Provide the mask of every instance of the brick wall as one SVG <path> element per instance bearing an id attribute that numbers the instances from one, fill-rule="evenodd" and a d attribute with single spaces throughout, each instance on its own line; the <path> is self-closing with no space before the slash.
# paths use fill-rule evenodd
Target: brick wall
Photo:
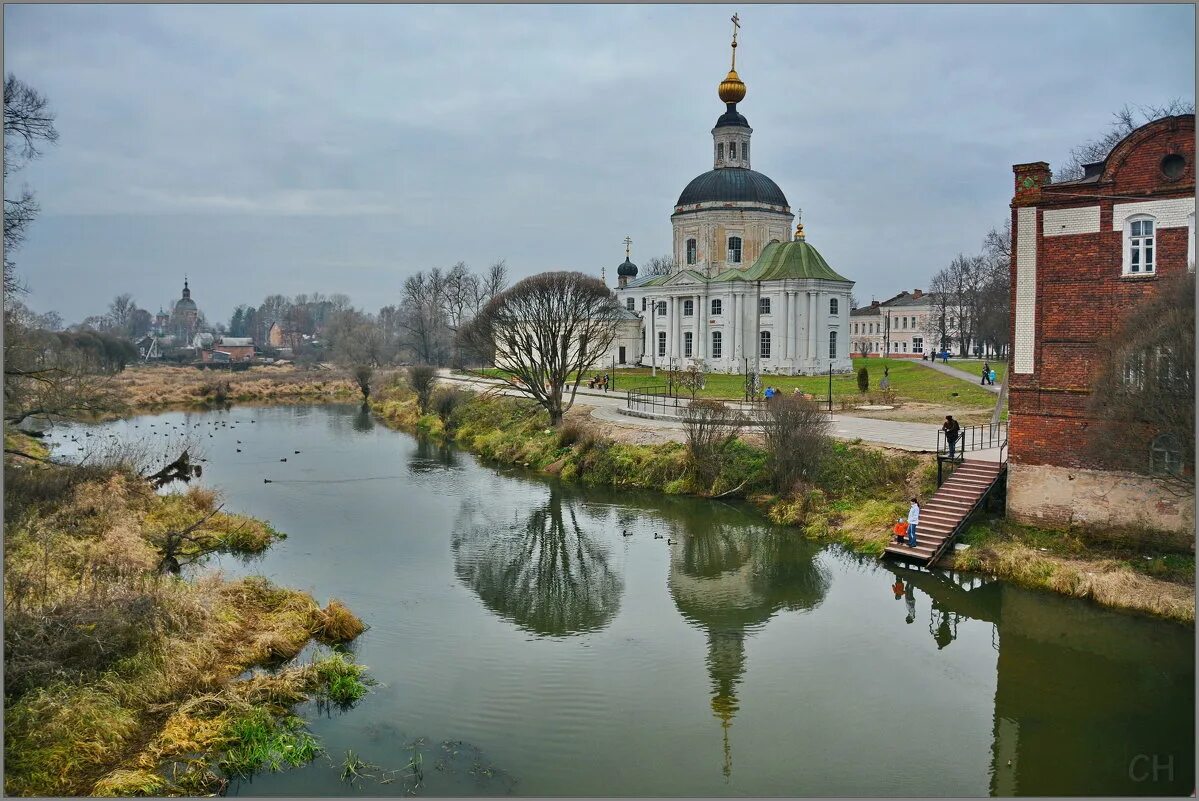
<path id="1" fill-rule="evenodd" d="M 1188 245 L 1187 217 L 1194 211 L 1194 116 L 1183 116 L 1155 122 L 1138 129 L 1113 150 L 1098 182 L 1047 185 L 1049 170 L 1044 161 L 1014 166 L 1013 226 L 1012 339 L 1016 364 L 1010 379 L 1010 458 L 1013 463 L 1081 467 L 1094 460 L 1087 443 L 1095 422 L 1086 412 L 1092 382 L 1105 357 L 1101 344 L 1120 324 L 1126 312 L 1157 291 L 1158 277 L 1187 269 Z M 1124 276 L 1124 217 L 1135 212 L 1154 214 L 1158 219 L 1156 237 L 1157 273 L 1146 276 Z M 1186 164 L 1182 177 L 1172 180 L 1162 173 L 1162 159 L 1168 154 L 1182 154 Z"/>

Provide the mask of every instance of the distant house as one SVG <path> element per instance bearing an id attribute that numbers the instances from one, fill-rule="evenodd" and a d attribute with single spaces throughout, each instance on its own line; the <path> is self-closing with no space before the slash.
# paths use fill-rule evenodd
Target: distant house
<path id="1" fill-rule="evenodd" d="M 220 337 L 219 339 L 215 339 L 205 348 L 200 351 L 202 363 L 247 362 L 253 360 L 255 351 L 253 339 L 249 337 Z M 203 335 L 198 335 L 197 340 Z M 213 335 L 207 335 L 210 339 Z"/>
<path id="2" fill-rule="evenodd" d="M 282 323 L 276 321 L 271 324 L 267 334 L 267 343 L 271 348 L 278 349 L 293 349 L 298 347 L 303 337 L 296 332 L 284 327 Z"/>

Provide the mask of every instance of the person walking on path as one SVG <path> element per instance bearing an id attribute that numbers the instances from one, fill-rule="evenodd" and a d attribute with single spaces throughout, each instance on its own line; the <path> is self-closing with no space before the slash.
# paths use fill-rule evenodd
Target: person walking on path
<path id="1" fill-rule="evenodd" d="M 908 543 L 909 547 L 914 548 L 917 543 L 916 535 L 920 512 L 920 507 L 917 498 L 913 497 L 911 500 L 911 504 L 908 515 Z"/>
<path id="2" fill-rule="evenodd" d="M 960 424 L 950 415 L 946 415 L 946 421 L 941 428 L 945 435 L 948 447 L 948 454 L 951 461 L 955 456 L 955 450 L 960 431 Z"/>
<path id="3" fill-rule="evenodd" d="M 982 370 L 982 379 L 981 384 L 984 385 L 994 382 L 990 378 L 991 369 L 989 363 L 985 361 Z"/>

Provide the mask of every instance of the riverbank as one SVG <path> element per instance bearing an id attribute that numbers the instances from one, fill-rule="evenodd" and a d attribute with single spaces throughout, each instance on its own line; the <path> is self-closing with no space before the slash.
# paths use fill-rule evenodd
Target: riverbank
<path id="1" fill-rule="evenodd" d="M 351 401 L 362 396 L 352 378 L 343 369 L 330 367 L 300 368 L 293 365 L 256 366 L 238 372 L 160 365 L 135 365 L 127 368 L 113 377 L 115 391 L 120 395 L 130 411 L 145 412 L 192 406 L 210 406 L 228 403 L 250 404 Z"/>
<path id="2" fill-rule="evenodd" d="M 735 439 L 724 450 L 719 469 L 712 478 L 701 478 L 690 466 L 685 445 L 678 442 L 642 443 L 614 440 L 582 410 L 571 410 L 560 430 L 549 429 L 547 416 L 529 401 L 488 393 L 478 394 L 460 390 L 438 410 L 422 415 L 414 392 L 395 382 L 378 392 L 371 403 L 378 418 L 392 426 L 452 442 L 499 464 L 519 466 L 587 484 L 637 488 L 704 497 L 738 497 L 747 500 L 775 522 L 799 529 L 806 537 L 841 544 L 863 554 L 879 555 L 890 539 L 890 523 L 906 514 L 910 496 L 929 497 L 935 490 L 935 462 L 932 457 L 854 443 L 836 443 L 819 477 L 786 497 L 770 491 L 764 450 L 749 437 Z M 1092 600 L 1103 605 L 1188 622 L 1194 622 L 1194 556 L 1140 546 L 1129 540 L 1114 547 L 1077 534 L 1028 529 L 1000 518 L 972 528 L 963 541 L 971 547 L 947 558 L 947 567 L 986 573 L 1024 586 Z"/>
<path id="3" fill-rule="evenodd" d="M 308 662 L 293 661 L 311 643 L 335 645 L 354 639 L 364 625 L 336 599 L 322 608 L 309 594 L 279 587 L 259 577 L 230 582 L 212 574 L 186 579 L 163 568 L 193 561 L 213 552 L 256 554 L 284 536 L 265 522 L 225 512 L 213 492 L 198 488 L 167 496 L 156 494 L 146 481 L 120 465 L 68 467 L 40 462 L 37 442 L 23 442 L 21 448 L 35 458 L 8 458 L 5 473 L 5 792 L 12 795 L 191 795 L 220 793 L 230 777 L 309 762 L 321 749 L 292 710 L 306 699 L 336 705 L 350 705 L 366 692 L 366 669 L 337 652 L 317 647 Z"/>
<path id="4" fill-rule="evenodd" d="M 524 399 L 454 390 L 456 401 L 422 416 L 415 393 L 394 383 L 373 396 L 372 406 L 378 418 L 388 425 L 453 442 L 495 463 L 532 469 L 582 484 L 644 489 L 709 498 L 739 498 L 750 502 L 776 523 L 800 527 L 807 536 L 843 544 L 859 552 L 880 555 L 889 539 L 888 525 L 906 512 L 911 494 L 929 495 L 935 485 L 935 463 L 930 456 L 838 441 L 831 445 L 829 456 L 819 474 L 786 497 L 771 491 L 765 450 L 747 437 L 734 439 L 722 449 L 717 464 L 703 473 L 693 468 L 684 444 L 677 442 L 642 444 L 612 439 L 581 409 L 571 410 L 560 430 L 550 428 L 545 413 Z"/>

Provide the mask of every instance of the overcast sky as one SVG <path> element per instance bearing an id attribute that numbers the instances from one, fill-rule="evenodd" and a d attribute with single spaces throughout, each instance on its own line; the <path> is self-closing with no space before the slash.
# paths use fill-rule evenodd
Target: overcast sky
<path id="1" fill-rule="evenodd" d="M 1058 167 L 1073 146 L 1105 132 L 1114 111 L 1126 103 L 1155 104 L 1194 99 L 1195 21 L 1192 5 L 916 6 L 478 6 L 6 5 L 4 15 L 5 68 L 47 95 L 57 116 L 60 142 L 15 177 L 35 190 L 43 210 L 16 259 L 38 311 L 58 310 L 69 323 L 102 311 L 116 293 L 127 291 L 152 311 L 178 297 L 184 273 L 209 320 L 227 320 L 235 304 L 258 304 L 267 293 L 344 292 L 369 311 L 397 301 L 403 278 L 421 268 L 506 259 L 514 278 L 565 267 L 614 278 L 629 234 L 636 262 L 670 251 L 672 206 L 688 180 L 712 167 L 710 129 L 723 109 L 715 90 L 728 68 L 730 15 L 738 10 L 743 24 L 737 66 L 749 92 L 739 107 L 754 129 L 753 167 L 774 179 L 803 217 L 809 240 L 836 270 L 855 281 L 860 301 L 921 286 L 960 251 L 976 251 L 985 232 L 1009 216 L 1013 163 L 1045 160 Z"/>

